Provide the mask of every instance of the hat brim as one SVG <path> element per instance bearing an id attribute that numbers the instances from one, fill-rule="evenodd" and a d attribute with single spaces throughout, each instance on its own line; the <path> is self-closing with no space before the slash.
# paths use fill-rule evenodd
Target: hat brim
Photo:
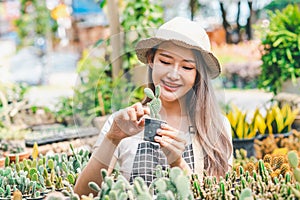
<path id="1" fill-rule="evenodd" d="M 146 64 L 148 63 L 146 55 L 149 50 L 158 45 L 164 41 L 170 41 L 179 46 L 192 49 L 199 50 L 201 53 L 205 62 L 206 62 L 208 74 L 211 79 L 213 79 L 219 76 L 221 72 L 221 67 L 219 62 L 217 58 L 210 52 L 204 50 L 204 49 L 185 43 L 182 41 L 172 39 L 170 40 L 159 38 L 153 37 L 155 38 L 151 38 L 140 40 L 137 45 L 135 50 L 138 58 L 142 63 Z"/>

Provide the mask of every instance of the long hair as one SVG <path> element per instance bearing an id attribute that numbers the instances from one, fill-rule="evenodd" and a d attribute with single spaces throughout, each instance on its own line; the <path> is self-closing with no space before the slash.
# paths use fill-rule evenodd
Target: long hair
<path id="1" fill-rule="evenodd" d="M 209 175 L 224 176 L 228 169 L 228 161 L 232 152 L 232 144 L 225 127 L 224 118 L 221 113 L 221 111 L 214 92 L 213 87 L 207 72 L 207 65 L 200 51 L 196 50 L 192 50 L 195 58 L 197 72 L 195 82 L 193 87 L 187 94 L 186 105 L 189 105 L 188 110 L 189 117 L 191 120 L 192 124 L 196 129 L 196 136 L 203 149 L 205 155 L 204 160 L 204 168 L 208 173 Z M 154 90 L 154 86 L 152 78 L 152 69 L 148 66 L 148 87 Z M 157 47 L 154 47 L 147 52 L 148 60 L 153 60 Z M 145 105 L 150 99 L 146 98 L 143 102 Z"/>
<path id="2" fill-rule="evenodd" d="M 229 136 L 227 132 L 226 134 L 226 129 L 224 121 L 225 116 L 222 116 L 221 111 L 214 92 L 213 87 L 207 72 L 207 65 L 203 58 L 202 53 L 196 50 L 193 50 L 196 62 L 197 72 L 195 83 L 193 87 L 193 92 L 188 92 L 189 97 L 185 99 L 188 101 L 186 105 L 190 105 L 189 110 L 190 115 L 191 119 L 195 126 L 197 131 L 196 135 L 203 149 L 205 154 L 205 158 L 204 167 L 210 175 L 224 176 L 228 169 L 228 161 L 232 153 L 232 144 Z"/>

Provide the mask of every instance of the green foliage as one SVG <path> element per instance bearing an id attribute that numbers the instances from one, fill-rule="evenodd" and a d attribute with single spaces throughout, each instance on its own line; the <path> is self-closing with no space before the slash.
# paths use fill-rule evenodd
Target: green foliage
<path id="1" fill-rule="evenodd" d="M 281 89 L 282 83 L 287 80 L 292 80 L 292 82 L 295 82 L 297 77 L 300 77 L 300 63 L 298 62 L 300 59 L 300 11 L 298 5 L 289 5 L 281 11 L 277 10 L 275 13 L 269 12 L 270 18 L 270 23 L 268 28 L 262 36 L 263 53 L 262 58 L 263 63 L 261 67 L 262 71 L 258 81 L 259 83 L 258 87 L 277 94 Z"/>
<path id="2" fill-rule="evenodd" d="M 97 42 L 92 52 L 84 51 L 81 59 L 78 64 L 78 73 L 80 77 L 80 82 L 74 90 L 75 92 L 74 98 L 73 113 L 78 114 L 86 119 L 87 123 L 96 116 L 102 116 L 123 108 L 143 99 L 144 96 L 142 87 L 138 87 L 132 82 L 131 78 L 133 69 L 138 63 L 138 61 L 134 51 L 136 44 L 140 39 L 150 37 L 150 26 L 155 28 L 162 24 L 163 9 L 156 3 L 151 2 L 148 0 L 141 0 L 133 2 L 128 0 L 124 1 L 125 6 L 121 16 L 121 24 L 123 41 L 122 48 L 125 53 L 121 55 L 122 57 L 122 78 L 121 76 L 113 80 L 111 74 L 112 68 L 111 64 L 112 60 L 111 55 L 111 45 L 109 39 L 105 41 L 101 40 Z M 105 2 L 101 2 L 101 7 L 105 6 Z"/>
<path id="3" fill-rule="evenodd" d="M 133 184 L 130 184 L 124 176 L 120 175 L 116 177 L 108 176 L 107 171 L 102 169 L 101 172 L 103 181 L 101 185 L 101 189 L 96 183 L 92 182 L 88 183 L 90 188 L 98 193 L 98 195 L 95 199 L 134 199 L 143 199 L 147 200 L 158 199 L 175 199 L 173 200 L 193 199 L 190 185 L 190 181 L 188 177 L 180 168 L 176 167 L 172 168 L 168 173 L 163 172 L 161 167 L 159 165 L 156 171 L 161 171 L 155 174 L 166 175 L 164 176 L 156 177 L 149 187 L 141 177 L 137 177 L 133 180 Z"/>
<path id="4" fill-rule="evenodd" d="M 265 9 L 269 10 L 274 11 L 277 9 L 281 10 L 285 8 L 287 5 L 292 4 L 297 4 L 295 3 L 299 4 L 300 2 L 300 0 L 272 0 L 266 7 L 265 5 Z"/>
<path id="5" fill-rule="evenodd" d="M 46 6 L 46 1 L 30 0 L 22 0 L 21 3 L 21 16 L 17 19 L 16 19 L 14 23 L 17 28 L 17 32 L 19 37 L 21 41 L 21 46 L 32 45 L 34 42 L 34 38 L 38 36 L 46 37 L 47 34 L 52 31 L 52 32 L 56 31 L 55 27 L 57 27 L 56 21 L 52 20 L 52 19 L 50 15 L 50 11 Z"/>
<path id="6" fill-rule="evenodd" d="M 80 83 L 74 90 L 75 94 L 73 100 L 73 111 L 69 109 L 68 114 L 72 113 L 81 117 L 85 119 L 86 122 L 90 122 L 93 117 L 97 116 L 101 116 L 109 114 L 115 111 L 128 106 L 136 102 L 141 100 L 143 97 L 142 88 L 136 88 L 133 83 L 127 80 L 126 77 L 120 77 L 113 80 L 110 73 L 111 67 L 108 60 L 105 59 L 106 55 L 96 55 L 92 53 L 90 54 L 86 51 L 84 51 L 81 59 L 78 64 L 78 71 L 80 78 Z M 64 106 L 70 108 L 72 106 Z M 65 109 L 61 109 L 63 113 Z"/>
<path id="7" fill-rule="evenodd" d="M 125 0 L 126 7 L 122 13 L 121 18 L 122 20 L 121 25 L 123 29 L 124 33 L 124 44 L 123 46 L 125 54 L 123 57 L 123 69 L 132 69 L 138 62 L 134 49 L 137 43 L 140 39 L 147 38 L 151 35 L 153 31 L 151 28 L 156 28 L 163 23 L 163 8 L 159 5 L 161 1 L 154 3 L 149 0 L 137 0 L 135 1 Z"/>

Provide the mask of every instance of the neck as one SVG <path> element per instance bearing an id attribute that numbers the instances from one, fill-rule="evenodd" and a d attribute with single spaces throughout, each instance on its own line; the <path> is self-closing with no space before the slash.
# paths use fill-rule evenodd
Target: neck
<path id="1" fill-rule="evenodd" d="M 179 100 L 171 102 L 162 101 L 162 108 L 161 113 L 162 117 L 166 118 L 174 116 L 186 116 L 187 114 L 185 101 L 181 99 L 182 100 Z"/>
<path id="2" fill-rule="evenodd" d="M 162 101 L 162 109 L 160 113 L 162 118 L 162 120 L 166 121 L 169 125 L 179 130 L 186 132 L 188 131 L 188 127 L 190 126 L 188 113 L 187 113 L 185 101 L 181 101 L 167 102 Z"/>

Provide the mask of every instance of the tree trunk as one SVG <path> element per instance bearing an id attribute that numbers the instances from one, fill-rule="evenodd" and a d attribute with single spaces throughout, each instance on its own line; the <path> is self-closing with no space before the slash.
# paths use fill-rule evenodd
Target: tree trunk
<path id="1" fill-rule="evenodd" d="M 227 43 L 231 43 L 229 29 L 230 25 L 227 21 L 226 16 L 226 12 L 224 8 L 224 6 L 222 2 L 220 2 L 220 6 L 222 14 L 223 24 L 224 29 L 226 33 L 226 41 Z"/>
<path id="2" fill-rule="evenodd" d="M 238 41 L 236 42 L 240 42 L 241 40 L 241 26 L 239 21 L 240 17 L 241 7 L 241 3 L 239 0 L 238 4 L 238 8 L 236 21 L 237 27 Z"/>
<path id="3" fill-rule="evenodd" d="M 120 75 L 120 73 L 122 65 L 122 60 L 121 56 L 122 48 L 120 33 L 120 26 L 118 9 L 117 2 L 114 0 L 108 0 L 107 3 L 108 12 L 107 13 L 109 23 L 110 31 L 110 36 L 112 48 L 112 56 L 111 60 L 112 64 L 112 78 L 115 79 Z"/>
<path id="4" fill-rule="evenodd" d="M 191 19 L 192 21 L 194 18 L 194 17 L 196 9 L 196 0 L 190 0 L 190 5 Z"/>
<path id="5" fill-rule="evenodd" d="M 251 18 L 253 11 L 252 5 L 252 1 L 248 1 L 248 3 L 250 11 L 249 17 L 247 19 L 246 29 L 247 39 L 250 40 L 252 39 L 252 35 L 251 22 Z"/>

